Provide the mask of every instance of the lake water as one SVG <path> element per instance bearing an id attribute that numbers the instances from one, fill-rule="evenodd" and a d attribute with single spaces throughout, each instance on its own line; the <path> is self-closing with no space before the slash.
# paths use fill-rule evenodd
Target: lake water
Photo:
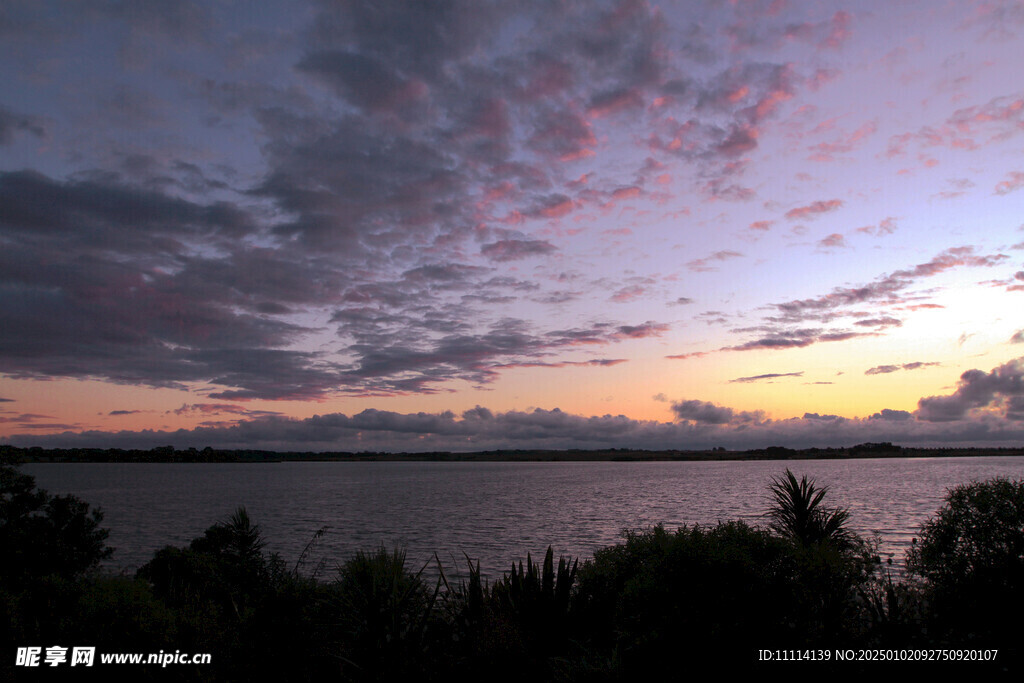
<path id="1" fill-rule="evenodd" d="M 767 484 L 787 468 L 831 488 L 825 502 L 849 508 L 852 528 L 860 534 L 879 533 L 883 558 L 891 556 L 897 565 L 919 528 L 942 504 L 949 486 L 999 476 L 1024 479 L 1024 457 L 712 462 L 599 462 L 571 463 L 391 462 L 232 464 L 31 464 L 22 467 L 51 493 L 71 493 L 102 509 L 115 553 L 111 568 L 134 570 L 165 545 L 184 545 L 214 523 L 225 519 L 239 506 L 245 506 L 266 537 L 269 549 L 294 564 L 319 527 L 330 527 L 311 554 L 312 564 L 324 559 L 330 568 L 360 550 L 404 546 L 412 563 L 424 563 L 437 553 L 449 576 L 462 574 L 466 555 L 479 560 L 486 575 L 494 577 L 528 554 L 541 557 L 549 544 L 557 554 L 588 558 L 597 549 L 619 542 L 623 529 L 642 529 L 662 522 L 669 530 L 685 524 L 708 524 L 737 519 L 762 525 L 768 505 Z"/>

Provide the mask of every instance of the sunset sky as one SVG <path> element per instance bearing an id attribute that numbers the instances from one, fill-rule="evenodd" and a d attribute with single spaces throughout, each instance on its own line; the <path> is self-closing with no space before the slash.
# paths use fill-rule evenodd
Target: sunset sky
<path id="1" fill-rule="evenodd" d="M 261 2 L 150 0 L 84 2 L 6 0 L 0 8 L 0 441 L 20 445 L 127 447 L 249 447 L 294 450 L 471 450 L 527 448 L 842 446 L 861 443 L 1022 445 L 1024 433 L 1024 2 L 579 1 L 441 1 Z"/>

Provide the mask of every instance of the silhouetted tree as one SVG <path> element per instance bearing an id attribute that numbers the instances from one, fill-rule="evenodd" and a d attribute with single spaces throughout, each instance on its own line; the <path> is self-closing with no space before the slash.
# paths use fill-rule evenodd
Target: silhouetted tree
<path id="1" fill-rule="evenodd" d="M 926 594 L 930 601 L 929 616 L 930 631 L 949 643 L 971 643 L 987 647 L 1001 647 L 1005 652 L 1003 659 L 1016 665 L 1023 654 L 1024 631 L 1020 616 L 1024 608 L 1024 482 L 1000 478 L 989 481 L 964 484 L 949 490 L 945 504 L 934 518 L 922 525 L 920 542 L 915 542 L 908 553 L 906 565 L 909 572 L 924 579 Z"/>
<path id="2" fill-rule="evenodd" d="M 0 565 L 0 579 L 6 587 L 16 587 L 46 576 L 55 575 L 63 579 L 75 579 L 96 568 L 114 552 L 105 545 L 109 532 L 99 527 L 103 518 L 102 512 L 74 496 L 53 495 L 35 486 L 35 478 L 9 466 L 0 466 L 0 548 L 5 556 Z"/>
<path id="3" fill-rule="evenodd" d="M 774 479 L 769 487 L 774 505 L 769 511 L 770 527 L 779 534 L 805 546 L 826 542 L 833 544 L 840 548 L 850 547 L 854 539 L 846 526 L 849 519 L 849 512 L 844 509 L 823 506 L 822 502 L 828 491 L 828 487 L 819 488 L 805 476 L 798 482 L 794 474 L 787 468 L 784 477 Z"/>

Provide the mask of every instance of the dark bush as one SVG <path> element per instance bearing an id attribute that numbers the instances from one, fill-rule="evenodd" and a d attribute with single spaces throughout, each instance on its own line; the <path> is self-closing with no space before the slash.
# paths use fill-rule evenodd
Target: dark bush
<path id="1" fill-rule="evenodd" d="M 479 565 L 469 564 L 469 582 L 444 594 L 444 602 L 453 631 L 451 647 L 454 673 L 463 678 L 492 677 L 498 672 L 509 678 L 529 678 L 543 680 L 562 680 L 573 634 L 570 620 L 573 591 L 579 564 L 561 556 L 556 567 L 552 547 L 548 546 L 543 563 L 535 563 L 528 553 L 526 563 L 513 564 L 510 571 L 490 585 L 481 580 Z"/>
<path id="2" fill-rule="evenodd" d="M 372 681 L 394 680 L 405 676 L 422 675 L 425 669 L 439 653 L 431 652 L 432 628 L 437 626 L 438 613 L 434 610 L 440 586 L 429 586 L 422 577 L 423 569 L 413 574 L 407 567 L 405 553 L 401 550 L 388 551 L 382 546 L 374 553 L 359 552 L 340 567 L 336 591 L 341 631 L 341 661 L 345 680 Z"/>
<path id="3" fill-rule="evenodd" d="M 581 569 L 576 618 L 595 654 L 601 652 L 629 677 L 652 674 L 671 664 L 679 646 L 730 667 L 752 666 L 758 648 L 813 646 L 844 635 L 842 617 L 853 604 L 858 584 L 866 575 L 858 558 L 830 546 L 802 549 L 786 539 L 738 521 L 710 527 L 692 526 L 670 533 L 659 526 L 647 532 L 627 534 L 626 543 L 598 551 Z"/>
<path id="4" fill-rule="evenodd" d="M 113 549 L 106 546 L 108 532 L 100 527 L 103 517 L 101 512 L 74 496 L 53 495 L 35 486 L 35 479 L 9 466 L 0 466 L 0 546 L 6 556 L 0 566 L 0 580 L 6 588 L 18 588 L 46 576 L 55 576 L 67 580 L 76 579 L 97 568 L 102 560 L 111 556 Z"/>
<path id="5" fill-rule="evenodd" d="M 336 675 L 339 670 L 336 631 L 337 613 L 333 610 L 332 587 L 288 571 L 280 557 L 262 553 L 265 543 L 258 526 L 253 524 L 244 508 L 240 508 L 227 520 L 212 526 L 186 548 L 164 547 L 137 574 L 152 587 L 153 592 L 175 614 L 176 649 L 214 653 L 213 677 L 245 679 L 268 676 L 292 680 L 312 680 L 324 674 Z M 269 657 L 267 653 L 287 653 L 286 657 Z"/>
<path id="6" fill-rule="evenodd" d="M 926 596 L 930 599 L 929 622 L 934 633 L 948 642 L 1011 649 L 1019 655 L 1024 632 L 1020 622 L 1024 606 L 1024 482 L 1000 478 L 957 486 L 948 492 L 945 505 L 922 528 L 919 542 L 914 543 L 907 557 L 907 570 L 925 580 Z"/>

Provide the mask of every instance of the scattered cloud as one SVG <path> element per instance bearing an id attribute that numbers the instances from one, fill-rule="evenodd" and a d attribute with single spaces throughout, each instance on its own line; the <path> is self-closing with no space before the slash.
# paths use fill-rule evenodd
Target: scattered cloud
<path id="1" fill-rule="evenodd" d="M 844 236 L 838 233 L 833 233 L 818 241 L 818 246 L 826 249 L 837 248 L 843 248 L 847 247 Z"/>
<path id="2" fill-rule="evenodd" d="M 868 318 L 856 321 L 853 325 L 860 327 L 874 327 L 879 329 L 889 327 L 898 327 L 902 325 L 902 321 L 896 318 L 885 316 L 886 317 Z"/>
<path id="3" fill-rule="evenodd" d="M 741 258 L 743 254 L 730 250 L 721 250 L 703 258 L 692 260 L 686 264 L 689 269 L 696 272 L 703 272 L 716 270 L 717 266 L 712 264 L 729 260 L 735 258 Z"/>
<path id="4" fill-rule="evenodd" d="M 976 255 L 973 247 L 965 246 L 945 250 L 927 262 L 883 276 L 866 285 L 848 288 L 835 288 L 831 293 L 816 298 L 797 300 L 775 305 L 787 320 L 802 320 L 808 316 L 846 306 L 871 302 L 893 304 L 904 302 L 899 294 L 913 285 L 917 280 L 933 276 L 953 268 L 966 266 L 977 267 L 991 267 L 1008 258 L 1003 254 L 987 255 Z"/>
<path id="5" fill-rule="evenodd" d="M 1008 174 L 1007 178 L 996 185 L 995 192 L 996 194 L 1003 195 L 1008 194 L 1024 186 L 1024 172 L 1017 172 L 1016 171 Z"/>
<path id="6" fill-rule="evenodd" d="M 729 380 L 730 383 L 749 383 L 768 379 L 772 379 L 784 377 L 800 377 L 804 375 L 803 371 L 788 373 L 773 373 L 747 377 L 743 377 Z"/>
<path id="7" fill-rule="evenodd" d="M 889 374 L 901 370 L 914 370 L 928 367 L 942 365 L 937 362 L 923 362 L 918 361 L 897 365 L 883 365 L 873 367 L 865 371 L 865 375 Z"/>
<path id="8" fill-rule="evenodd" d="M 794 208 L 786 212 L 785 217 L 791 220 L 806 220 L 814 218 L 822 214 L 831 212 L 836 210 L 843 205 L 843 201 L 838 199 L 822 200 L 815 201 L 808 205 Z"/>

